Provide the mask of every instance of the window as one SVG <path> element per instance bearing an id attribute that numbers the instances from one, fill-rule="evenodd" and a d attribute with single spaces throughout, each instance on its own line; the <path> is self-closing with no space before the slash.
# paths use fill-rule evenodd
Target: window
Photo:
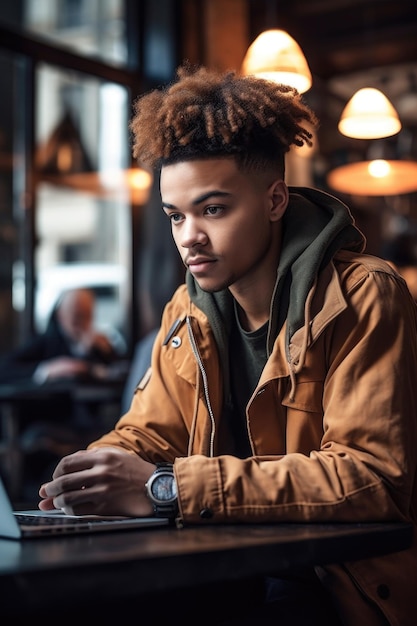
<path id="1" fill-rule="evenodd" d="M 179 17 L 177 0 L 162 0 L 156 4 L 151 0 L 7 0 L 0 3 L 0 204 L 0 354 L 24 342 L 38 327 L 44 277 L 53 274 L 54 268 L 67 267 L 72 274 L 79 273 L 81 283 L 95 270 L 97 290 L 106 289 L 105 309 L 111 312 L 112 319 L 132 350 L 135 341 L 155 323 L 155 316 L 183 276 L 183 268 L 167 227 L 163 232 L 159 225 L 163 218 L 157 185 L 152 188 L 151 208 L 142 194 L 140 200 L 132 194 L 126 182 L 125 170 L 131 166 L 131 151 L 128 124 L 132 111 L 132 101 L 142 91 L 171 78 L 177 65 L 176 29 Z M 121 270 L 124 277 L 122 282 L 97 283 L 103 269 L 107 271 L 111 267 Z M 55 287 L 60 288 L 62 275 L 55 279 Z"/>

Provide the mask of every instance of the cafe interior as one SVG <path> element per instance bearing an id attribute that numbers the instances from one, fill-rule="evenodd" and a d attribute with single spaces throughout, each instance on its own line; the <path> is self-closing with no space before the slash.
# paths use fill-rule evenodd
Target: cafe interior
<path id="1" fill-rule="evenodd" d="M 163 306 L 183 278 L 183 269 L 160 204 L 157 177 L 132 159 L 129 126 L 133 103 L 140 94 L 174 79 L 176 67 L 185 60 L 217 69 L 258 75 L 296 86 L 321 121 L 312 148 L 296 148 L 287 155 L 287 184 L 316 187 L 342 198 L 367 238 L 367 252 L 385 257 L 406 273 L 412 291 L 417 267 L 417 14 L 413 0 L 160 0 L 2 0 L 0 7 L 0 81 L 2 85 L 0 114 L 0 356 L 20 346 L 34 334 L 42 332 L 61 293 L 67 288 L 88 287 L 97 294 L 96 324 L 120 346 L 121 362 L 113 394 L 93 399 L 106 406 L 106 427 L 119 418 L 123 391 L 138 343 L 158 325 Z M 23 476 L 17 468 L 22 456 L 15 408 L 18 401 L 8 387 L 0 398 L 0 469 L 16 501 L 25 497 Z"/>

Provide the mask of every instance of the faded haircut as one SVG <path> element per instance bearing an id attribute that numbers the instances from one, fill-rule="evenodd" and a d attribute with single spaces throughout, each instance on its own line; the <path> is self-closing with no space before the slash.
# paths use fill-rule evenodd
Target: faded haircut
<path id="1" fill-rule="evenodd" d="M 139 97 L 134 104 L 134 113 L 130 126 L 133 136 L 133 155 L 141 164 L 153 168 L 188 160 L 224 156 L 234 156 L 240 169 L 261 171 L 266 168 L 278 169 L 284 176 L 284 156 L 291 146 L 312 145 L 312 134 L 309 129 L 317 127 L 318 121 L 314 113 L 303 101 L 298 91 L 291 87 L 251 76 L 240 77 L 233 71 L 221 73 L 202 67 L 193 67 L 186 64 L 179 67 L 174 81 L 165 87 L 151 91 Z"/>

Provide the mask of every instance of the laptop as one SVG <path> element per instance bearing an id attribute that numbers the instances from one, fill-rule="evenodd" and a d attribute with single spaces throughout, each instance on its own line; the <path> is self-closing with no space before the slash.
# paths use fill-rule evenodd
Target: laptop
<path id="1" fill-rule="evenodd" d="M 38 510 L 14 511 L 3 482 L 0 477 L 0 537 L 15 539 L 56 537 L 58 535 L 72 535 L 76 534 L 123 530 L 165 526 L 170 523 L 168 518 L 146 517 L 135 518 L 129 517 L 99 516 L 92 515 L 76 516 L 67 515 L 59 510 L 45 512 Z"/>

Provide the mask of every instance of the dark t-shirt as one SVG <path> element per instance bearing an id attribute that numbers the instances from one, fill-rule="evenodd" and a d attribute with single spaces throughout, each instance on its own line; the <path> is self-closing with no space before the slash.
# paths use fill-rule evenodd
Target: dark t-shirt
<path id="1" fill-rule="evenodd" d="M 259 380 L 262 371 L 267 360 L 267 352 L 266 347 L 268 327 L 268 322 L 254 332 L 245 332 L 240 323 L 235 305 L 235 320 L 231 331 L 229 344 L 230 356 L 231 391 L 232 391 L 233 409 L 230 414 L 230 428 L 234 445 L 232 453 L 241 458 L 245 458 L 251 455 L 246 422 L 246 406 Z"/>

